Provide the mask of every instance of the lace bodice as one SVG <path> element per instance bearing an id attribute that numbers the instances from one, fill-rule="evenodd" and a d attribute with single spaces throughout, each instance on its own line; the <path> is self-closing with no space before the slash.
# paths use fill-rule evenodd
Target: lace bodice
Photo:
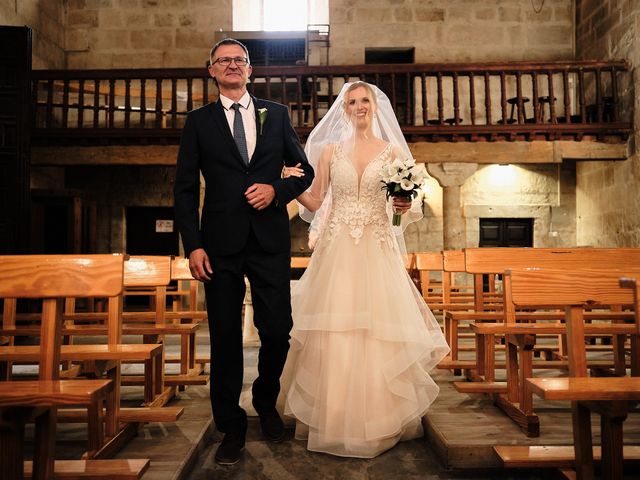
<path id="1" fill-rule="evenodd" d="M 340 144 L 336 144 L 330 164 L 332 208 L 326 223 L 326 240 L 330 241 L 343 228 L 347 228 L 357 245 L 363 234 L 366 227 L 371 229 L 378 240 L 392 246 L 392 236 L 387 209 L 386 197 L 381 184 L 381 171 L 384 164 L 391 161 L 393 150 L 390 143 L 365 168 L 360 179 L 356 170 L 352 163 L 345 155 Z"/>

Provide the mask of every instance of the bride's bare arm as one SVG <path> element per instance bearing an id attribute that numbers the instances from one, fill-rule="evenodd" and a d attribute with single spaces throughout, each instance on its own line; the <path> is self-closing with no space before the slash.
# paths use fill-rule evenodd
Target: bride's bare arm
<path id="1" fill-rule="evenodd" d="M 323 150 L 316 170 L 314 179 L 310 188 L 296 198 L 307 210 L 314 212 L 318 210 L 322 204 L 330 182 L 330 161 L 333 154 L 334 145 L 327 145 Z"/>

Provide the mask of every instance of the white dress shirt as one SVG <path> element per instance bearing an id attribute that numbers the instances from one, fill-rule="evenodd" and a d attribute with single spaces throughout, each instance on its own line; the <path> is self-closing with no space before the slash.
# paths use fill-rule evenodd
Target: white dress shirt
<path id="1" fill-rule="evenodd" d="M 255 150 L 256 142 L 256 125 L 255 110 L 253 106 L 251 97 L 248 92 L 246 92 L 238 102 L 235 102 L 224 95 L 220 94 L 220 100 L 224 108 L 226 117 L 232 135 L 233 137 L 233 128 L 235 115 L 235 111 L 230 107 L 235 103 L 239 103 L 242 107 L 238 110 L 241 113 L 244 127 L 245 137 L 247 145 L 247 151 L 250 161 Z"/>

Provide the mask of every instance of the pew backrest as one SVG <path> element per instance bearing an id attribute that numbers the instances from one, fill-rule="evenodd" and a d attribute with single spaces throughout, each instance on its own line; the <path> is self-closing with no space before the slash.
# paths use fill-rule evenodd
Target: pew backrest
<path id="1" fill-rule="evenodd" d="M 186 258 L 177 258 L 173 257 L 171 260 L 170 270 L 170 274 L 171 280 L 194 280 L 194 279 L 189 268 L 189 260 Z"/>
<path id="2" fill-rule="evenodd" d="M 587 372 L 586 352 L 584 338 L 584 308 L 619 306 L 632 306 L 634 302 L 634 291 L 630 289 L 620 288 L 620 277 L 632 277 L 636 278 L 640 276 L 640 268 L 623 270 L 571 270 L 530 268 L 528 269 L 508 269 L 505 273 L 505 314 L 508 321 L 513 315 L 515 308 L 534 308 L 538 307 L 551 308 L 564 308 L 567 333 L 567 346 L 570 376 L 586 376 Z M 635 331 L 639 331 L 637 315 Z"/>
<path id="3" fill-rule="evenodd" d="M 418 252 L 415 254 L 416 260 L 416 268 L 421 271 L 432 271 L 441 272 L 443 269 L 443 256 L 442 252 Z"/>
<path id="4" fill-rule="evenodd" d="M 465 250 L 444 250 L 443 253 L 443 269 L 448 272 L 465 272 Z"/>
<path id="5" fill-rule="evenodd" d="M 17 255 L 13 256 L 0 256 L 0 296 L 14 298 L 42 298 L 42 312 L 40 332 L 39 374 L 40 380 L 57 380 L 59 376 L 60 352 L 64 297 L 70 296 L 77 297 L 108 297 L 109 301 L 108 317 L 117 324 L 121 318 L 121 297 L 123 286 L 124 257 L 120 255 Z"/>
<path id="6" fill-rule="evenodd" d="M 621 265 L 625 268 L 640 268 L 640 248 L 517 248 L 466 248 L 464 254 L 466 272 L 477 274 L 501 274 L 507 269 L 520 269 L 532 267 L 569 270 L 579 268 L 596 270 L 617 268 L 616 265 Z"/>
<path id="7" fill-rule="evenodd" d="M 0 297 L 7 298 L 53 298 L 69 296 L 76 297 L 92 297 L 96 296 L 113 297 L 122 294 L 123 254 L 108 255 L 14 255 L 0 256 Z"/>
<path id="8" fill-rule="evenodd" d="M 171 279 L 171 257 L 167 256 L 130 256 L 124 264 L 124 283 L 125 287 L 151 287 L 164 286 L 168 285 Z"/>
<path id="9" fill-rule="evenodd" d="M 516 307 L 523 308 L 542 306 L 558 307 L 575 306 L 593 307 L 615 305 L 630 305 L 634 303 L 633 290 L 621 288 L 619 284 L 620 278 L 640 276 L 640 269 L 614 270 L 592 270 L 580 269 L 572 270 L 541 268 L 526 268 L 524 269 L 508 269 L 505 273 L 509 280 L 511 300 Z"/>

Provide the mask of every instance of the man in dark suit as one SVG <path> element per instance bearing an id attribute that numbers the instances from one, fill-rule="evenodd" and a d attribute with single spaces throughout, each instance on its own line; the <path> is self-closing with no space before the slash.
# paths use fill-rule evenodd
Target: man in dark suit
<path id="1" fill-rule="evenodd" d="M 256 324 L 261 341 L 257 378 L 252 387 L 253 404 L 259 415 L 263 434 L 270 441 L 280 441 L 284 436 L 284 428 L 275 406 L 280 387 L 279 380 L 288 352 L 289 332 L 292 326 L 290 299 L 290 237 L 286 204 L 308 188 L 313 178 L 313 169 L 308 163 L 291 123 L 285 106 L 255 98 L 248 94 L 246 86 L 252 71 L 246 46 L 235 40 L 226 38 L 214 46 L 210 53 L 209 73 L 217 83 L 220 93 L 219 101 L 189 112 L 182 134 L 174 189 L 176 221 L 194 279 L 204 281 L 211 341 L 211 401 L 215 425 L 225 436 L 216 453 L 216 462 L 227 465 L 236 463 L 244 446 L 247 426 L 246 412 L 238 405 L 243 382 L 242 307 L 245 291 L 244 274 L 249 279 Z M 280 178 L 283 167 L 299 164 L 306 175 L 300 177 Z M 198 215 L 201 172 L 205 182 L 205 194 L 201 220 Z"/>

